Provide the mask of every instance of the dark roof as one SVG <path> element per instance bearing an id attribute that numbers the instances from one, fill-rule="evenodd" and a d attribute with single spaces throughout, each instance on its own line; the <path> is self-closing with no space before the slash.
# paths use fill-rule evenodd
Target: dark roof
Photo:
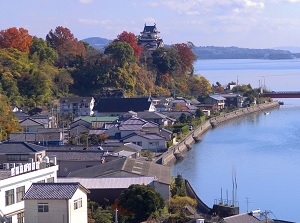
<path id="1" fill-rule="evenodd" d="M 53 155 L 57 157 L 57 160 L 62 161 L 62 160 L 67 161 L 98 161 L 100 162 L 104 152 L 103 151 L 95 150 L 71 150 L 47 150 L 46 154 L 48 155 L 46 156 L 51 156 Z"/>
<path id="2" fill-rule="evenodd" d="M 60 98 L 59 103 L 75 103 L 86 102 L 90 102 L 92 101 L 92 97 L 63 97 L 65 98 Z"/>
<path id="3" fill-rule="evenodd" d="M 83 187 L 83 186 L 78 183 L 33 183 L 29 189 L 28 189 L 23 198 L 23 200 L 31 200 L 35 199 L 39 200 L 46 199 L 58 199 L 60 200 L 71 199 L 77 190 L 79 188 L 86 192 L 87 193 L 89 193 L 89 191 Z"/>
<path id="4" fill-rule="evenodd" d="M 23 154 L 34 153 L 46 150 L 47 148 L 45 147 L 30 143 L 22 142 L 5 142 L 0 144 L 0 153 L 11 154 Z"/>
<path id="5" fill-rule="evenodd" d="M 83 169 L 71 172 L 67 177 L 73 177 L 92 178 L 108 176 L 121 171 L 142 176 L 155 176 L 158 181 L 167 184 L 171 184 L 171 167 L 165 166 L 151 162 L 140 160 L 129 158 L 119 158 L 121 159 L 114 160 L 103 164 L 97 165 Z"/>
<path id="6" fill-rule="evenodd" d="M 148 26 L 145 24 L 143 32 L 148 33 L 150 33 L 157 32 L 156 27 L 156 25 L 150 26 L 148 24 Z"/>
<path id="7" fill-rule="evenodd" d="M 151 103 L 151 101 L 147 98 L 100 98 L 95 105 L 93 110 L 95 111 L 102 112 L 125 112 L 132 111 L 139 112 L 149 110 Z"/>

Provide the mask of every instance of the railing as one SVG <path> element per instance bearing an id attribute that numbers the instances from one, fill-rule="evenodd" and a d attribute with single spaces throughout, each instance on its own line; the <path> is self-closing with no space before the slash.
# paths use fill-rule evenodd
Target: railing
<path id="1" fill-rule="evenodd" d="M 239 207 L 239 203 L 240 202 L 226 199 L 215 199 L 214 202 L 215 205 L 221 205 L 235 207 Z"/>

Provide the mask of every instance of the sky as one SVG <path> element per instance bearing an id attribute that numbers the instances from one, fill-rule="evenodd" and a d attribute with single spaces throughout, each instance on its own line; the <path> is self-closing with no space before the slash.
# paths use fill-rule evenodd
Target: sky
<path id="1" fill-rule="evenodd" d="M 150 25 L 155 24 L 165 44 L 171 44 L 192 42 L 195 46 L 219 46 L 228 47 L 233 46 L 251 48 L 300 47 L 300 0 L 0 0 L 0 31 L 13 27 L 22 27 L 28 30 L 30 34 L 44 39 L 51 29 L 55 30 L 58 25 L 68 28 L 78 40 L 91 37 L 100 37 L 112 40 L 124 31 L 130 32 L 139 35 L 143 30 L 145 24 Z"/>

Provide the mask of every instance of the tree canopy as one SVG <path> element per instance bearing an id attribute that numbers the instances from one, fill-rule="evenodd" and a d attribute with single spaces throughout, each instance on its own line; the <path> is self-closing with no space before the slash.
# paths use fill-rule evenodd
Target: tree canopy
<path id="1" fill-rule="evenodd" d="M 156 192 L 152 186 L 148 185 L 131 185 L 129 188 L 124 190 L 121 194 L 119 198 L 119 202 L 118 204 L 122 209 L 127 211 L 126 213 L 131 217 L 130 222 L 139 222 L 147 220 L 152 214 L 158 211 L 164 207 L 164 200 L 160 194 Z"/>

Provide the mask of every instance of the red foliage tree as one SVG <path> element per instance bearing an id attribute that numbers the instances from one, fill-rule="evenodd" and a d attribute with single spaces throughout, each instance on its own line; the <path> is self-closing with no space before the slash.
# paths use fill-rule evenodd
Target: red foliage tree
<path id="1" fill-rule="evenodd" d="M 193 64 L 197 57 L 196 54 L 193 53 L 191 49 L 187 44 L 183 43 L 179 44 L 176 44 L 172 46 L 178 53 L 180 60 L 180 64 L 183 71 L 192 71 L 193 67 Z"/>
<path id="2" fill-rule="evenodd" d="M 32 39 L 34 38 L 30 35 L 29 34 L 27 29 L 13 27 L 6 30 L 1 30 L 0 33 L 0 48 L 14 48 L 22 52 L 30 53 L 29 52 L 29 50 L 32 44 Z"/>
<path id="3" fill-rule="evenodd" d="M 59 64 L 61 65 L 65 65 L 66 63 L 70 63 L 70 61 L 72 61 L 76 60 L 76 57 L 84 57 L 86 54 L 86 49 L 82 41 L 78 41 L 74 36 L 69 29 L 61 26 L 58 26 L 54 31 L 52 30 L 47 34 L 46 39 L 46 40 L 50 45 L 53 48 L 58 52 L 59 58 Z"/>
<path id="4" fill-rule="evenodd" d="M 137 40 L 135 35 L 134 34 L 129 32 L 123 31 L 122 33 L 118 35 L 116 40 L 114 41 L 123 41 L 127 43 L 132 47 L 134 51 L 134 55 L 137 60 L 140 58 L 142 51 L 142 47 L 137 44 Z"/>

